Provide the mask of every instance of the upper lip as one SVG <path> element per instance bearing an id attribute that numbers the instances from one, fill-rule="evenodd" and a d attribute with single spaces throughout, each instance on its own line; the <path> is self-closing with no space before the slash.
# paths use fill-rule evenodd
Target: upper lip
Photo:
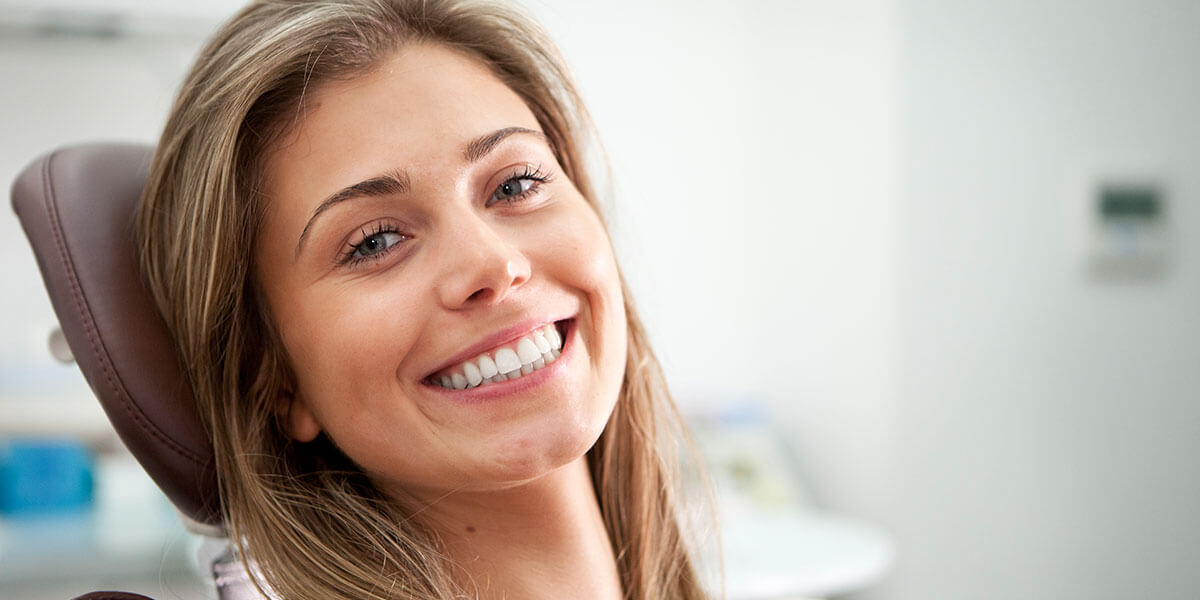
<path id="1" fill-rule="evenodd" d="M 538 318 L 525 319 L 512 326 L 506 327 L 484 337 L 469 347 L 458 353 L 427 374 L 426 378 L 441 371 L 475 358 L 486 351 L 511 341 L 516 340 L 537 329 L 570 317 L 552 319 Z"/>

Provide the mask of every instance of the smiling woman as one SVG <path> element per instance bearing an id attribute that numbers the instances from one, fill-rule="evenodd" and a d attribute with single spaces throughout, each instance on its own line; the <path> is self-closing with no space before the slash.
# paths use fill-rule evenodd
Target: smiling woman
<path id="1" fill-rule="evenodd" d="M 166 126 L 138 214 L 145 275 L 179 345 L 216 451 L 222 506 L 230 536 L 267 594 L 282 598 L 702 598 L 702 591 L 678 522 L 673 452 L 682 427 L 622 282 L 584 162 L 591 126 L 558 53 L 528 18 L 497 5 L 425 0 L 257 3 L 247 7 L 216 34 L 189 75 Z"/>
<path id="2" fill-rule="evenodd" d="M 417 42 L 391 54 L 373 72 L 352 80 L 325 84 L 310 92 L 304 118 L 272 150 L 264 165 L 267 212 L 257 236 L 256 271 L 295 379 L 295 390 L 287 400 L 291 437 L 307 443 L 323 431 L 378 485 L 395 497 L 412 496 L 438 514 L 477 492 L 521 484 L 543 476 L 564 476 L 600 435 L 619 392 L 627 344 L 620 281 L 608 240 L 595 212 L 567 177 L 554 176 L 560 166 L 530 109 L 478 61 L 442 45 Z M 565 343 L 552 349 L 542 331 Z"/>

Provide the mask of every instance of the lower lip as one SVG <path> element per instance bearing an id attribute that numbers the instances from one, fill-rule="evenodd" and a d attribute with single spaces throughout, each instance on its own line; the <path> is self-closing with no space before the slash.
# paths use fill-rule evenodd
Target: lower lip
<path id="1" fill-rule="evenodd" d="M 467 403 L 476 403 L 497 400 L 535 388 L 554 377 L 566 368 L 566 364 L 573 358 L 577 337 L 573 319 L 568 324 L 560 356 L 552 363 L 519 378 L 497 383 L 491 383 L 461 390 L 450 389 L 435 385 L 426 385 L 438 394 L 444 394 L 456 401 Z"/>

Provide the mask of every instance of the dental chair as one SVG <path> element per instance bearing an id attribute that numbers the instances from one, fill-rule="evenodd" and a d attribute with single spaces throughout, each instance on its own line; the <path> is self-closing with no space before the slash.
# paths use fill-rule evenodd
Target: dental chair
<path id="1" fill-rule="evenodd" d="M 210 536 L 223 536 L 213 452 L 191 398 L 192 393 L 171 337 L 139 275 L 138 257 L 133 238 L 133 212 L 148 174 L 153 147 L 124 144 L 92 144 L 62 148 L 37 159 L 20 173 L 12 188 L 12 204 L 29 239 L 63 333 L 74 358 L 121 440 L 178 510 L 188 530 Z M 210 565 L 220 600 L 261 598 L 233 553 L 225 551 Z M 92 592 L 75 600 L 133 600 L 147 597 L 121 592 Z"/>

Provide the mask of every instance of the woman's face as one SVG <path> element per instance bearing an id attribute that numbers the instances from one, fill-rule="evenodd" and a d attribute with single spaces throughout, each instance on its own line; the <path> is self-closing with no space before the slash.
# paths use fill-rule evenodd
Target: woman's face
<path id="1" fill-rule="evenodd" d="M 281 402 L 292 437 L 307 442 L 323 431 L 383 489 L 422 495 L 448 491 L 500 489 L 527 481 L 581 457 L 599 437 L 619 393 L 626 353 L 626 323 L 618 274 L 608 238 L 596 214 L 558 164 L 535 117 L 519 97 L 479 63 L 439 44 L 409 45 L 362 78 L 326 83 L 308 92 L 296 125 L 266 163 L 268 210 L 255 248 L 258 273 L 296 377 L 296 386 Z"/>

